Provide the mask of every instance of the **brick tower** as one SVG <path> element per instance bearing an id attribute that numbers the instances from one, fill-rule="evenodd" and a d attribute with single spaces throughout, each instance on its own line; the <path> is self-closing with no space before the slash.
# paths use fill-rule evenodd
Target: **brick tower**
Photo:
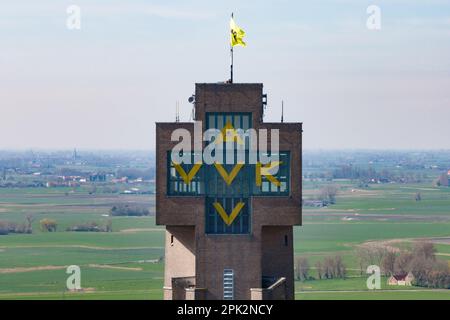
<path id="1" fill-rule="evenodd" d="M 204 151 L 208 142 L 195 143 L 199 136 L 193 122 L 156 123 L 156 224 L 166 225 L 164 299 L 294 299 L 293 226 L 301 224 L 302 185 L 302 123 L 269 123 L 263 121 L 266 96 L 262 84 L 201 83 L 195 86 L 195 121 L 202 122 L 201 134 L 208 129 L 228 130 L 267 129 L 267 139 L 270 150 L 273 129 L 279 129 L 279 160 L 278 169 L 271 173 L 271 163 L 210 165 L 193 160 L 190 164 L 178 163 L 172 159 L 172 149 L 180 140 L 172 141 L 172 133 L 177 129 L 186 129 L 192 135 L 192 158 Z"/>

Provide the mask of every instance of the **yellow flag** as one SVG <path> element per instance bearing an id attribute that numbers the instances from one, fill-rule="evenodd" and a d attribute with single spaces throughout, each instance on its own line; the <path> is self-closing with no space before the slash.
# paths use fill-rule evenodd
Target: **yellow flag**
<path id="1" fill-rule="evenodd" d="M 239 27 L 235 23 L 233 18 L 231 18 L 230 23 L 230 29 L 231 31 L 230 36 L 230 40 L 231 46 L 232 46 L 240 45 L 244 47 L 247 45 L 246 44 L 243 40 L 244 35 L 245 37 L 245 32 Z"/>

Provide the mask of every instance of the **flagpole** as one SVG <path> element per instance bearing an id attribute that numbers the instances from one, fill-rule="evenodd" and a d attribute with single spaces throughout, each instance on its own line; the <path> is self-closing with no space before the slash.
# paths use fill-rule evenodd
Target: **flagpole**
<path id="1" fill-rule="evenodd" d="M 233 46 L 231 46 L 231 51 L 230 49 L 231 55 L 231 61 L 230 70 L 231 72 L 230 83 L 233 83 Z"/>
<path id="2" fill-rule="evenodd" d="M 231 60 L 230 69 L 230 83 L 233 83 L 233 46 L 231 40 L 230 42 L 230 56 Z M 233 18 L 233 12 L 231 15 L 231 18 Z M 230 32 L 231 34 L 231 29 Z M 231 35 L 230 36 L 231 38 Z"/>

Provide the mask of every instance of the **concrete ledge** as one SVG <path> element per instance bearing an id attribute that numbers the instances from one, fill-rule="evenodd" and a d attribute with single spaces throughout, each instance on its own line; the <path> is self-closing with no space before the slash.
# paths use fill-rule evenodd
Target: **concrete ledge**
<path id="1" fill-rule="evenodd" d="M 286 298 L 286 288 L 285 284 L 286 282 L 286 278 L 282 277 L 277 280 L 277 281 L 267 288 L 252 288 L 250 289 L 251 295 L 251 300 L 285 300 Z"/>

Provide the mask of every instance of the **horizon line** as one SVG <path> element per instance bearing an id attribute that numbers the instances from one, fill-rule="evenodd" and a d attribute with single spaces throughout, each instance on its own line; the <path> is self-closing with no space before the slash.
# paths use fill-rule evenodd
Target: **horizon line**
<path id="1" fill-rule="evenodd" d="M 39 151 L 68 152 L 72 152 L 75 150 L 78 152 L 136 152 L 156 152 L 156 148 L 76 148 L 78 147 L 70 148 L 57 148 L 35 147 L 30 147 L 28 148 L 0 148 L 0 152 L 22 152 Z M 339 151 L 344 152 L 353 151 L 364 151 L 369 152 L 386 151 L 415 152 L 423 152 L 450 151 L 450 147 L 446 148 L 391 148 L 388 147 L 384 148 L 303 148 L 303 152 L 318 152 Z"/>

